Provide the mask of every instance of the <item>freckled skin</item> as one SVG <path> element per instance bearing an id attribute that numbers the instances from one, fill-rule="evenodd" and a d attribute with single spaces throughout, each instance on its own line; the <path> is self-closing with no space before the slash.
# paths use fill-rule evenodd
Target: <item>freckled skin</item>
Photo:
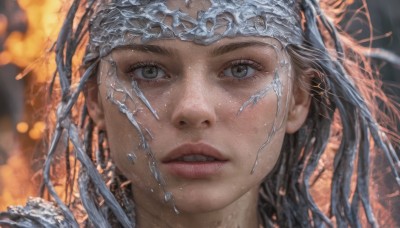
<path id="1" fill-rule="evenodd" d="M 272 82 L 272 76 L 266 73 L 252 84 L 264 83 L 264 85 L 254 88 L 247 86 L 248 82 L 233 83 L 228 80 L 217 78 L 222 65 L 236 58 L 241 59 L 244 55 L 266 65 L 271 62 L 266 58 L 259 58 L 254 52 L 267 52 L 269 48 L 254 47 L 211 58 L 209 52 L 219 46 L 236 41 L 241 41 L 245 38 L 237 38 L 223 40 L 214 45 L 204 47 L 191 43 L 180 41 L 156 41 L 151 44 L 167 47 L 175 47 L 174 58 L 156 56 L 152 54 L 129 52 L 129 56 L 123 52 L 113 53 L 111 58 L 117 63 L 117 76 L 121 87 L 129 88 L 131 78 L 125 76 L 121 69 L 126 64 L 122 59 L 152 59 L 165 66 L 167 72 L 177 76 L 168 81 L 153 85 L 139 83 L 139 86 L 152 106 L 161 118 L 157 121 L 147 108 L 142 104 L 126 102 L 128 107 L 135 113 L 135 117 L 142 127 L 148 129 L 154 138 L 150 142 L 150 146 L 158 162 L 170 151 L 179 145 L 190 142 L 203 142 L 215 147 L 230 160 L 217 175 L 197 180 L 188 180 L 169 174 L 161 164 L 159 168 L 167 184 L 167 191 L 172 193 L 175 204 L 182 214 L 193 215 L 197 213 L 206 214 L 212 211 L 235 211 L 239 208 L 250 208 L 255 211 L 259 184 L 272 169 L 278 157 L 286 128 L 281 128 L 274 134 L 272 142 L 261 151 L 254 174 L 250 174 L 255 161 L 257 152 L 271 131 L 275 121 L 285 119 L 286 109 L 277 116 L 277 96 L 272 90 L 255 105 L 248 106 L 238 115 L 238 111 L 245 101 L 260 88 Z M 163 194 L 149 171 L 148 159 L 139 148 L 139 141 L 132 125 L 113 103 L 107 100 L 107 92 L 111 87 L 103 82 L 100 86 L 100 99 L 103 105 L 107 130 L 113 157 L 118 167 L 134 184 L 135 203 L 150 211 L 155 208 L 163 208 L 167 211 L 171 211 L 171 206 L 163 203 Z M 291 86 L 287 69 L 281 69 L 280 76 L 282 80 L 284 94 L 289 92 L 288 86 Z M 135 152 L 137 160 L 134 166 L 127 157 L 129 152 Z M 107 61 L 102 61 L 100 71 L 107 72 L 110 66 Z M 269 38 L 251 38 L 255 40 L 269 43 L 277 41 Z M 287 96 L 283 96 L 281 107 L 286 107 Z M 116 93 L 114 100 L 122 100 L 122 95 Z M 171 213 L 163 212 L 160 217 L 169 217 Z M 150 189 L 156 190 L 154 194 Z M 181 122 L 186 123 L 182 127 Z"/>
<path id="2" fill-rule="evenodd" d="M 156 40 L 145 44 L 162 49 L 164 53 L 137 49 L 115 50 L 101 61 L 99 69 L 99 99 L 104 115 L 104 120 L 113 159 L 118 168 L 132 183 L 137 216 L 137 226 L 142 227 L 258 227 L 257 203 L 259 185 L 274 166 L 279 156 L 284 136 L 286 131 L 293 132 L 301 125 L 292 123 L 292 117 L 287 121 L 288 115 L 295 106 L 293 102 L 296 96 L 292 94 L 292 73 L 290 64 L 283 66 L 278 63 L 290 61 L 280 42 L 273 38 L 261 37 L 226 38 L 207 46 L 179 40 Z M 188 179 L 171 173 L 161 161 L 175 148 L 186 143 L 204 143 L 218 150 L 228 161 L 213 175 L 197 179 Z M 149 145 L 165 185 L 158 183 L 150 171 L 149 164 L 151 160 L 140 146 L 140 136 L 129 119 L 129 115 L 138 123 Z M 137 94 L 132 89 L 132 80 L 135 80 L 146 101 L 138 99 Z M 226 48 L 227 46 L 247 42 L 252 44 L 239 48 Z M 189 13 L 195 15 L 203 6 L 190 7 Z M 164 202 L 166 192 L 172 193 L 172 201 Z M 136 157 L 135 165 L 128 156 L 133 153 Z M 250 98 L 256 94 L 261 94 L 254 103 Z M 259 93 L 269 86 L 272 87 L 266 93 Z M 179 216 L 174 212 L 173 205 L 179 210 Z M 143 71 L 152 79 L 143 78 Z M 246 78 L 236 79 L 235 73 Z M 271 141 L 263 146 L 271 135 Z M 121 112 L 121 103 L 125 111 Z M 150 109 L 155 111 L 157 119 Z"/>

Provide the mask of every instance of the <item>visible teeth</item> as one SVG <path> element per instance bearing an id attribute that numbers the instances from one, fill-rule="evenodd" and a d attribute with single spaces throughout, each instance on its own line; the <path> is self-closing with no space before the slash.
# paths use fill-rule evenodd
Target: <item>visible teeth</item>
<path id="1" fill-rule="evenodd" d="M 216 159 L 212 157 L 201 155 L 188 155 L 184 156 L 180 159 L 178 159 L 186 162 L 202 162 L 211 161 L 215 161 Z"/>

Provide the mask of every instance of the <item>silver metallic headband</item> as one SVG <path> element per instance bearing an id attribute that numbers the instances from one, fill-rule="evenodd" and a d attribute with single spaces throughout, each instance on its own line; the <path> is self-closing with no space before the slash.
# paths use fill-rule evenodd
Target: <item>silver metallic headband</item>
<path id="1" fill-rule="evenodd" d="M 210 0 L 210 6 L 207 11 L 199 11 L 196 19 L 181 10 L 170 10 L 166 4 L 166 0 L 115 0 L 105 5 L 96 15 L 91 24 L 90 51 L 99 53 L 103 57 L 116 47 L 140 41 L 144 43 L 152 40 L 177 38 L 186 41 L 191 41 L 203 45 L 207 45 L 226 37 L 248 36 L 271 37 L 278 39 L 283 45 L 290 44 L 302 44 L 302 36 L 299 11 L 295 0 Z M 186 4 L 189 8 L 190 2 L 186 0 Z"/>

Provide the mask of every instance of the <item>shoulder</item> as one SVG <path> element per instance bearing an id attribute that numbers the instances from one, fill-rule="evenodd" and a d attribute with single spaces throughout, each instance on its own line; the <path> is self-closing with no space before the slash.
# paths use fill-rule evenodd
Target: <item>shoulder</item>
<path id="1" fill-rule="evenodd" d="M 0 212 L 0 227 L 4 226 L 5 227 L 9 226 L 12 227 L 69 227 L 65 219 L 61 210 L 53 203 L 45 200 L 41 198 L 29 198 L 25 206 L 9 206 L 6 212 Z"/>

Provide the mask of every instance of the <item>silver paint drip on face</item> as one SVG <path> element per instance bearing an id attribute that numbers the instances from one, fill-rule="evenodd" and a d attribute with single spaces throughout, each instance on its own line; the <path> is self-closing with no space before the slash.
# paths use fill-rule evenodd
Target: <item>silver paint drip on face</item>
<path id="1" fill-rule="evenodd" d="M 124 0 L 122 1 L 113 1 L 100 10 L 92 21 L 89 46 L 89 52 L 101 57 L 107 56 L 115 48 L 135 43 L 145 43 L 153 40 L 168 39 L 178 39 L 204 45 L 209 45 L 221 39 L 243 36 L 272 37 L 279 41 L 283 47 L 288 44 L 301 44 L 302 40 L 300 21 L 295 5 L 295 0 L 276 1 L 212 0 L 209 10 L 198 12 L 197 18 L 193 18 L 181 10 L 171 10 L 167 7 L 166 2 L 161 0 L 147 1 Z M 134 102 L 138 99 L 146 106 L 156 119 L 159 119 L 158 115 L 144 95 L 135 81 L 131 83 L 132 88 L 126 88 L 118 82 L 115 62 L 111 60 L 111 68 L 107 75 L 109 88 L 106 96 L 110 102 L 117 106 L 121 113 L 125 115 L 137 131 L 141 147 L 148 158 L 150 171 L 164 193 L 165 202 L 172 203 L 174 210 L 179 213 L 175 206 L 172 194 L 166 191 L 166 184 L 158 168 L 157 163 L 141 126 L 136 120 L 135 115 L 127 106 L 127 99 Z M 279 66 L 275 73 L 273 81 L 262 90 L 251 96 L 242 106 L 238 112 L 239 115 L 248 105 L 254 105 L 268 93 L 274 90 L 277 100 L 277 106 L 276 117 L 280 116 L 282 109 L 281 105 L 282 95 L 282 85 L 279 74 L 282 66 Z M 258 150 L 251 173 L 255 170 L 260 152 L 271 140 L 275 134 L 282 126 L 283 118 L 278 125 L 275 119 L 265 141 Z M 186 7 L 190 7 L 191 1 L 185 0 Z M 116 98 L 115 93 L 121 95 Z"/>
<path id="2" fill-rule="evenodd" d="M 130 101 L 135 105 L 136 100 L 141 100 L 157 120 L 158 116 L 138 87 L 131 89 L 125 87 L 118 79 L 116 65 L 113 59 L 108 59 L 104 61 L 109 62 L 110 68 L 108 74 L 106 75 L 105 82 L 107 86 L 107 99 L 118 108 L 121 113 L 124 114 L 135 129 L 140 140 L 140 147 L 146 155 L 151 173 L 154 178 L 160 187 L 161 190 L 164 194 L 165 203 L 170 203 L 174 209 L 175 213 L 179 213 L 175 205 L 172 194 L 166 191 L 166 184 L 158 168 L 158 164 L 154 155 L 145 136 L 149 135 L 151 140 L 152 137 L 148 129 L 143 129 L 140 123 L 136 119 L 135 114 L 136 110 L 134 111 L 130 110 L 127 103 Z M 133 165 L 137 159 L 136 153 L 132 152 L 126 155 Z M 131 86 L 135 87 L 134 84 Z"/>
<path id="3" fill-rule="evenodd" d="M 257 92 L 250 97 L 240 108 L 237 115 L 240 115 L 245 109 L 251 105 L 255 105 L 269 93 L 272 91 L 275 93 L 277 102 L 276 103 L 276 111 L 275 118 L 273 121 L 271 130 L 267 132 L 267 135 L 265 140 L 257 151 L 255 160 L 252 168 L 250 173 L 253 174 L 257 166 L 260 153 L 271 141 L 275 135 L 282 127 L 285 121 L 284 113 L 288 110 L 289 100 L 289 96 L 292 92 L 291 91 L 292 85 L 291 70 L 291 66 L 282 54 L 286 50 L 281 49 L 274 45 L 271 45 L 274 49 L 278 59 L 281 61 L 275 70 L 273 79 L 271 83 L 266 85 L 263 89 Z M 281 74 L 286 74 L 288 75 L 286 83 L 289 91 L 286 92 L 286 103 L 283 110 L 282 108 L 283 96 L 283 84 L 281 80 Z"/>

